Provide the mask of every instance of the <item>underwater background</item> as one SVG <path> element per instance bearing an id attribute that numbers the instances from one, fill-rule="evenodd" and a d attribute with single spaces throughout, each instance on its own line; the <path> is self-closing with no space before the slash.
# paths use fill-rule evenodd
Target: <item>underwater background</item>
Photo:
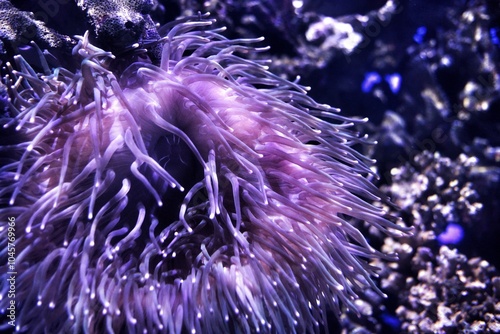
<path id="1" fill-rule="evenodd" d="M 399 238 L 390 237 L 364 223 L 359 228 L 373 247 L 386 253 L 399 253 L 398 261 L 372 259 L 371 264 L 380 268 L 376 282 L 388 298 L 384 298 L 368 290 L 355 302 L 357 310 L 344 310 L 339 320 L 332 314 L 329 326 L 331 333 L 500 333 L 500 254 L 498 245 L 500 241 L 500 1 L 430 0 L 372 1 L 300 0 L 226 1 L 162 0 L 139 1 L 71 1 L 67 0 L 31 1 L 0 0 L 0 59 L 2 67 L 20 53 L 36 68 L 37 52 L 28 44 L 33 41 L 64 67 L 72 68 L 71 58 L 64 57 L 75 45 L 74 35 L 82 35 L 89 29 L 97 46 L 118 55 L 126 53 L 134 43 L 146 44 L 161 35 L 161 26 L 181 16 L 210 12 L 217 25 L 226 27 L 225 36 L 233 39 L 264 37 L 263 46 L 270 46 L 269 50 L 251 55 L 257 60 L 270 59 L 270 71 L 291 81 L 300 76 L 299 83 L 312 88 L 307 94 L 319 102 L 340 108 L 343 116 L 368 118 L 369 122 L 356 124 L 357 130 L 377 141 L 377 145 L 359 147 L 363 154 L 377 160 L 373 168 L 380 177 L 372 180 L 396 205 L 386 210 L 414 228 L 413 235 Z M 9 106 L 7 89 L 1 85 L 0 113 L 7 114 Z M 161 51 L 151 47 L 149 57 L 160 59 Z M 103 8 L 111 8 L 114 12 L 102 15 Z"/>

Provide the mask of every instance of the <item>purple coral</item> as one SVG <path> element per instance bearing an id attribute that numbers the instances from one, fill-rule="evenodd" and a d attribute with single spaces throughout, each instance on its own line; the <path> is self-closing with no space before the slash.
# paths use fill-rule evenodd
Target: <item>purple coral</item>
<path id="1" fill-rule="evenodd" d="M 371 278 L 376 269 L 366 262 L 374 257 L 393 258 L 372 248 L 349 218 L 360 219 L 394 236 L 408 230 L 392 222 L 383 210 L 369 203 L 374 200 L 388 200 L 366 179 L 371 161 L 353 149 L 351 145 L 368 142 L 349 129 L 355 121 L 338 115 L 335 109 L 317 103 L 307 96 L 305 88 L 269 73 L 264 64 L 246 60 L 243 55 L 260 50 L 250 46 L 258 40 L 227 40 L 217 29 L 207 30 L 213 21 L 192 19 L 177 23 L 164 38 L 161 65 L 156 67 L 143 55 L 118 77 L 109 70 L 114 56 L 90 44 L 87 36 L 81 38 L 73 53 L 82 66 L 74 73 L 62 68 L 36 73 L 24 59 L 17 57 L 16 71 L 9 65 L 10 74 L 6 78 L 11 98 L 10 117 L 1 119 L 4 135 L 13 138 L 10 145 L 2 145 L 0 235 L 2 284 L 6 273 L 6 224 L 8 217 L 15 217 L 17 236 L 17 325 L 20 332 L 66 332 L 71 331 L 104 332 L 179 332 L 187 330 L 193 333 L 248 332 L 317 332 L 326 322 L 326 310 L 339 311 L 340 305 L 353 308 L 357 291 L 367 287 L 379 291 Z M 2 285 L 0 306 L 3 314 L 7 307 L 6 286 Z"/>

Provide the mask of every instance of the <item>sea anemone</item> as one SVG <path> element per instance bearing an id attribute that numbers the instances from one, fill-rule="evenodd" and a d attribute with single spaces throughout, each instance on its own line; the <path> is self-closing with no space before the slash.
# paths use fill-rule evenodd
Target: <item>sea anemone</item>
<path id="1" fill-rule="evenodd" d="M 19 332 L 126 332 L 211 333 L 234 332 L 318 332 L 327 325 L 327 312 L 339 313 L 341 305 L 353 309 L 356 293 L 365 288 L 378 289 L 370 277 L 377 271 L 367 261 L 376 257 L 395 258 L 372 248 L 352 222 L 358 220 L 396 236 L 408 230 L 396 224 L 382 209 L 369 203 L 388 200 L 368 179 L 371 161 L 351 147 L 369 142 L 351 129 L 356 120 L 345 119 L 329 106 L 319 104 L 306 95 L 306 88 L 268 72 L 264 62 L 253 61 L 244 56 L 263 50 L 252 46 L 260 39 L 227 40 L 206 16 L 178 21 L 158 43 L 164 43 L 161 64 L 154 65 L 138 49 L 133 52 L 135 59 L 125 71 L 112 71 L 115 56 L 90 44 L 87 36 L 81 37 L 72 55 L 81 64 L 75 72 L 62 68 L 50 69 L 42 56 L 43 73 L 38 73 L 21 57 L 15 58 L 15 66 L 7 64 L 8 75 L 4 78 L 10 97 L 9 116 L 2 118 L 0 186 L 1 312 L 5 315 L 9 304 L 7 275 L 7 221 L 15 220 L 16 328 Z"/>

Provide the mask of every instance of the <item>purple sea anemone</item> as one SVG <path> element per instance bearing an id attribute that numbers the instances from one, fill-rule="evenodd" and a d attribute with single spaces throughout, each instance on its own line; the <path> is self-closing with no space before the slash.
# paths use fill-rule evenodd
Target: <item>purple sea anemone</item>
<path id="1" fill-rule="evenodd" d="M 378 291 L 370 277 L 376 272 L 366 261 L 374 257 L 393 258 L 372 248 L 351 220 L 362 220 L 390 234 L 400 234 L 407 230 L 391 222 L 383 210 L 369 203 L 375 200 L 388 200 L 367 179 L 370 161 L 351 147 L 368 140 L 350 129 L 355 120 L 343 118 L 336 111 L 309 98 L 304 87 L 267 72 L 265 64 L 245 59 L 245 54 L 260 51 L 251 45 L 259 40 L 228 40 L 210 26 L 212 21 L 203 18 L 180 21 L 164 36 L 161 64 L 156 67 L 143 54 L 118 76 L 111 72 L 114 56 L 90 44 L 86 35 L 81 38 L 72 55 L 81 65 L 74 73 L 63 68 L 50 69 L 41 57 L 45 73 L 36 73 L 21 56 L 5 78 L 10 98 L 10 116 L 2 119 L 0 186 L 1 311 L 3 322 L 9 305 L 7 271 L 13 271 L 7 255 L 8 225 L 15 220 L 15 324 L 18 332 L 158 333 L 318 332 L 326 323 L 327 310 L 340 312 L 340 304 L 353 309 L 357 291 L 368 287 Z"/>

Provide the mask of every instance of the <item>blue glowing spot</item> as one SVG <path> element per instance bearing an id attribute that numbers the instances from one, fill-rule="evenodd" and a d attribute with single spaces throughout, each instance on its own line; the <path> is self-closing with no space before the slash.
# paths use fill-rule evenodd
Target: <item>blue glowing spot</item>
<path id="1" fill-rule="evenodd" d="M 395 332 L 399 331 L 400 327 L 401 327 L 401 323 L 400 321 L 395 315 L 387 313 L 384 312 L 382 315 L 382 321 Z"/>
<path id="2" fill-rule="evenodd" d="M 422 43 L 427 32 L 427 28 L 424 26 L 420 26 L 422 27 L 417 28 L 416 32 L 413 37 L 413 39 L 416 43 L 420 44 Z"/>
<path id="3" fill-rule="evenodd" d="M 401 75 L 397 73 L 393 73 L 395 74 L 386 75 L 385 78 L 386 82 L 388 83 L 391 90 L 394 94 L 397 94 L 399 92 L 401 84 Z"/>
<path id="4" fill-rule="evenodd" d="M 489 32 L 492 43 L 496 45 L 500 45 L 500 41 L 499 32 L 500 28 L 490 28 Z"/>
<path id="5" fill-rule="evenodd" d="M 449 223 L 445 231 L 443 232 L 437 237 L 438 241 L 441 245 L 456 244 L 460 243 L 464 237 L 464 233 L 463 229 L 460 225 L 453 223 Z"/>
<path id="6" fill-rule="evenodd" d="M 381 78 L 379 74 L 375 72 L 368 72 L 365 74 L 365 78 L 363 82 L 361 87 L 363 92 L 366 93 L 370 92 L 373 88 L 373 86 L 381 82 Z"/>

